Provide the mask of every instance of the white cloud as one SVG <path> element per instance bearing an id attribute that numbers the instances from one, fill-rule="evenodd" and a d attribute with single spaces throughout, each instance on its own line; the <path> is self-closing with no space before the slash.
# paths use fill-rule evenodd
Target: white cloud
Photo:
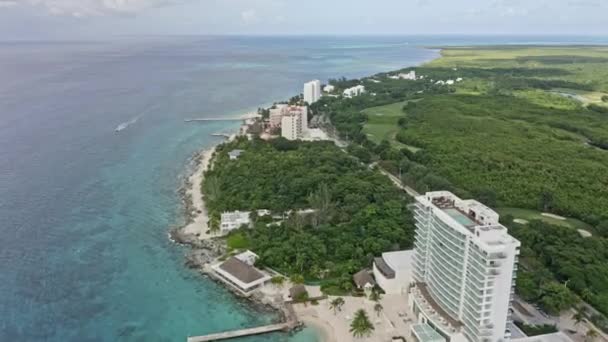
<path id="1" fill-rule="evenodd" d="M 18 3 L 16 1 L 8 0 L 0 0 L 0 8 L 4 8 L 16 6 Z"/>
<path id="2" fill-rule="evenodd" d="M 133 14 L 153 7 L 157 7 L 177 2 L 181 0 L 0 0 L 0 8 L 3 7 L 13 6 L 18 4 L 43 8 L 52 14 L 59 15 L 67 15 L 76 17 L 97 16 L 111 14 Z"/>
<path id="3" fill-rule="evenodd" d="M 242 12 L 241 13 L 241 17 L 242 21 L 246 24 L 249 24 L 257 21 L 258 18 L 256 10 L 250 9 Z"/>

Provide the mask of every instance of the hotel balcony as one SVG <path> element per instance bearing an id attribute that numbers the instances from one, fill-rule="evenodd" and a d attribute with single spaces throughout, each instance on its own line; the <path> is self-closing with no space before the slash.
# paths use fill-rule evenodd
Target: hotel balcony
<path id="1" fill-rule="evenodd" d="M 459 320 L 455 319 L 444 310 L 434 299 L 429 292 L 425 283 L 418 282 L 411 288 L 410 293 L 415 304 L 420 310 L 423 315 L 428 319 L 440 330 L 444 332 L 448 335 L 459 331 L 463 325 Z"/>

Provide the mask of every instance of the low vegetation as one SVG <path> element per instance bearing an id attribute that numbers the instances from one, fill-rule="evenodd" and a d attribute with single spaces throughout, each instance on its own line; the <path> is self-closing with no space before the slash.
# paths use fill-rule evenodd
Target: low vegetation
<path id="1" fill-rule="evenodd" d="M 515 320 L 515 325 L 521 329 L 527 336 L 535 336 L 549 334 L 557 332 L 559 330 L 555 327 L 557 326 L 547 324 L 545 325 L 527 325 L 527 324 L 516 321 Z"/>

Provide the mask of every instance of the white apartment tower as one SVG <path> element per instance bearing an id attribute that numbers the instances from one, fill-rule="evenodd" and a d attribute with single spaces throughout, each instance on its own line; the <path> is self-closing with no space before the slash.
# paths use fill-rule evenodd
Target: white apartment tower
<path id="1" fill-rule="evenodd" d="M 281 127 L 281 136 L 289 140 L 297 140 L 302 138 L 303 136 L 302 117 L 295 113 L 290 113 L 282 116 Z"/>
<path id="2" fill-rule="evenodd" d="M 506 227 L 499 223 L 499 215 L 488 207 L 474 200 L 462 200 L 450 192 L 438 191 L 416 197 L 414 212 L 416 224 L 413 264 L 414 284 L 410 290 L 409 304 L 419 322 L 428 324 L 449 341 L 491 342 L 510 341 L 509 324 L 511 320 L 509 311 L 513 297 L 520 242 L 509 235 Z"/>
<path id="3" fill-rule="evenodd" d="M 314 80 L 304 84 L 304 101 L 308 103 L 308 104 L 312 104 L 318 101 L 321 97 L 321 82 L 318 80 Z"/>

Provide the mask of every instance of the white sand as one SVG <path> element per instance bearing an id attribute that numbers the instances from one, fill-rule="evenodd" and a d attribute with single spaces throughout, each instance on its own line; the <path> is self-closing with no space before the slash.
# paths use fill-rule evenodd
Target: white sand
<path id="1" fill-rule="evenodd" d="M 313 314 L 308 315 L 303 315 L 299 318 L 306 326 L 314 329 L 318 334 L 321 342 L 339 342 L 334 333 L 334 329 L 326 322 L 320 319 Z"/>
<path id="2" fill-rule="evenodd" d="M 204 196 L 201 188 L 204 177 L 204 172 L 208 170 L 211 165 L 211 160 L 216 148 L 214 148 L 202 151 L 200 155 L 200 161 L 192 175 L 189 178 L 189 187 L 186 193 L 191 199 L 194 217 L 192 222 L 183 228 L 182 229 L 183 234 L 198 236 L 198 238 L 202 240 L 214 237 L 219 236 L 219 233 L 208 233 L 209 229 L 208 223 L 209 219 L 208 213 L 204 201 Z"/>
<path id="3" fill-rule="evenodd" d="M 407 319 L 412 317 L 410 313 L 403 317 L 399 315 L 407 311 L 407 295 L 385 295 L 380 302 L 384 309 L 378 316 L 373 309 L 376 303 L 362 297 L 341 297 L 346 301 L 341 310 L 334 313 L 330 306 L 330 302 L 334 297 L 321 301 L 318 305 L 306 304 L 295 304 L 294 308 L 300 320 L 309 326 L 318 330 L 324 341 L 331 342 L 377 342 L 390 341 L 393 336 L 406 336 L 409 332 L 412 321 Z M 354 338 L 350 331 L 350 323 L 356 311 L 361 308 L 365 309 L 375 328 L 371 336 L 360 338 Z"/>

